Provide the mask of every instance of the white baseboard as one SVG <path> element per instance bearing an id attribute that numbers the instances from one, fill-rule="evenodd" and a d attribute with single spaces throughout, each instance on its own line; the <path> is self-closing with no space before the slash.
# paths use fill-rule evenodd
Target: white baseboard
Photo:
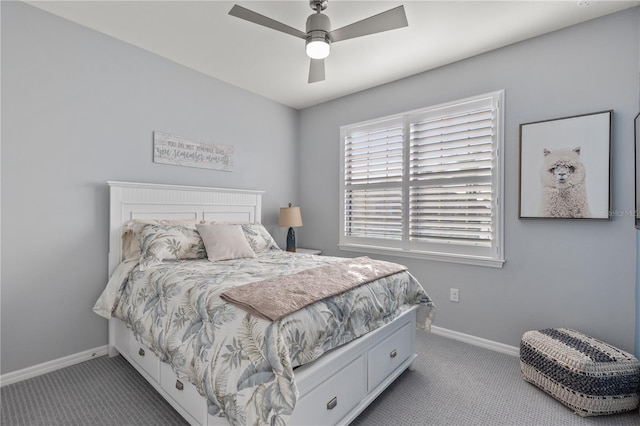
<path id="1" fill-rule="evenodd" d="M 5 374 L 0 376 L 0 387 L 41 375 L 98 357 L 107 355 L 109 346 L 105 345 L 100 347 L 88 350 L 37 365 L 13 372 Z"/>
<path id="2" fill-rule="evenodd" d="M 477 346 L 514 356 L 519 357 L 519 348 L 467 334 L 435 326 L 431 326 L 431 330 L 434 334 L 465 342 Z"/>

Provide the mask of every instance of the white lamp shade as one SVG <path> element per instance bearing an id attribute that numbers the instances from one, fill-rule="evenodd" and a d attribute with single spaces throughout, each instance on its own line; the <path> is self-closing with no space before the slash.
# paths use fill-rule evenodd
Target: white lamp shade
<path id="1" fill-rule="evenodd" d="M 279 217 L 279 227 L 299 227 L 303 226 L 301 217 L 300 208 L 298 207 L 281 207 Z"/>

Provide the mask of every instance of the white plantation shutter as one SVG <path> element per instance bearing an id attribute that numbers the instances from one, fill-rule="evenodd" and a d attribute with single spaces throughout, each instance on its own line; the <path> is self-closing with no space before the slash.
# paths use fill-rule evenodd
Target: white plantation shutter
<path id="1" fill-rule="evenodd" d="M 494 166 L 494 142 L 496 135 L 496 113 L 491 97 L 418 115 L 412 118 L 410 144 L 409 237 L 411 241 L 491 247 L 493 236 L 494 198 L 492 180 L 492 170 Z"/>
<path id="2" fill-rule="evenodd" d="M 490 94 L 341 128 L 343 154 L 342 163 L 343 179 L 342 184 L 340 249 L 344 249 L 451 261 L 501 267 L 503 262 L 502 208 L 500 202 L 502 191 L 502 107 L 504 91 Z"/>
<path id="3" fill-rule="evenodd" d="M 402 120 L 394 119 L 376 123 L 372 126 L 362 126 L 351 129 L 344 138 L 344 177 L 345 235 L 350 237 L 373 238 L 396 240 L 402 240 L 402 223 L 403 201 L 402 197 L 404 132 Z"/>

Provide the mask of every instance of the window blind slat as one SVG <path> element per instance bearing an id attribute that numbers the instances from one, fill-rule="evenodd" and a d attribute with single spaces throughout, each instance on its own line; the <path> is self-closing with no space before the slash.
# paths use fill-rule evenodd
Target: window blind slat
<path id="1" fill-rule="evenodd" d="M 446 237 L 450 238 L 454 236 L 458 236 L 466 239 L 491 240 L 491 235 L 490 231 L 483 231 L 476 229 L 456 229 L 446 228 L 430 227 L 422 231 L 420 228 L 414 229 L 412 227 L 412 234 L 414 238 L 429 237 Z"/>
<path id="2" fill-rule="evenodd" d="M 449 165 L 454 166 L 464 164 L 477 164 L 481 162 L 489 162 L 490 165 L 492 159 L 491 152 L 482 151 L 478 152 L 469 152 L 445 156 L 429 157 L 416 157 L 411 159 L 411 167 L 429 167 L 432 165 L 442 165 L 444 166 Z"/>
<path id="3" fill-rule="evenodd" d="M 463 228 L 478 227 L 482 229 L 490 229 L 491 221 L 491 217 L 480 217 L 476 219 L 467 217 L 456 220 L 454 216 L 445 216 L 440 215 L 436 216 L 425 216 L 420 218 L 423 220 L 428 220 L 436 222 L 440 224 L 446 225 L 448 227 L 459 228 Z M 415 228 L 414 222 L 411 222 L 411 227 Z"/>
<path id="4" fill-rule="evenodd" d="M 414 183 L 425 184 L 432 181 L 436 181 L 440 182 L 449 180 L 454 181 L 458 181 L 462 179 L 468 179 L 483 177 L 487 180 L 491 178 L 491 169 L 484 169 L 481 174 L 478 170 L 450 172 L 452 171 L 445 171 L 442 173 L 436 173 L 412 174 L 410 177 L 411 182 Z"/>
<path id="5" fill-rule="evenodd" d="M 431 158 L 448 157 L 467 154 L 471 153 L 492 152 L 492 144 L 490 139 L 486 139 L 479 143 L 471 145 L 469 144 L 457 144 L 450 147 L 442 148 L 444 147 L 434 147 L 433 145 L 423 146 L 413 146 L 410 155 L 411 159 L 414 160 L 426 158 Z"/>
<path id="6" fill-rule="evenodd" d="M 411 125 L 412 129 L 421 130 L 437 128 L 445 128 L 458 126 L 462 124 L 470 125 L 470 123 L 484 121 L 493 117 L 495 109 L 490 104 L 480 108 L 470 107 L 464 111 L 457 111 L 443 109 L 439 111 L 427 111 L 423 113 L 414 114 L 411 120 Z"/>
<path id="7" fill-rule="evenodd" d="M 412 128 L 411 134 L 411 138 L 415 140 L 421 140 L 427 142 L 436 140 L 444 141 L 448 141 L 473 138 L 491 134 L 493 129 L 492 129 L 491 125 L 487 126 L 481 125 L 483 126 L 458 126 L 454 128 L 435 128 L 426 130 L 418 131 Z"/>
<path id="8" fill-rule="evenodd" d="M 417 192 L 412 194 L 412 198 L 413 202 L 439 202 L 454 201 L 463 202 L 475 200 L 491 200 L 491 193 L 481 193 L 475 192 L 462 194 L 440 193 L 421 193 Z"/>
<path id="9" fill-rule="evenodd" d="M 482 160 L 456 163 L 443 163 L 431 165 L 416 165 L 411 168 L 411 174 L 417 177 L 417 175 L 425 175 L 451 172 L 453 174 L 464 171 L 468 172 L 474 170 L 480 172 L 492 169 L 492 163 L 491 159 L 480 159 Z"/>
<path id="10" fill-rule="evenodd" d="M 376 153 L 397 151 L 401 152 L 403 147 L 402 145 L 402 141 L 394 140 L 390 140 L 383 144 L 379 145 L 374 145 L 358 146 L 354 145 L 349 147 L 349 148 L 346 152 L 348 157 L 362 157 L 360 156 L 366 157 L 372 155 Z"/>

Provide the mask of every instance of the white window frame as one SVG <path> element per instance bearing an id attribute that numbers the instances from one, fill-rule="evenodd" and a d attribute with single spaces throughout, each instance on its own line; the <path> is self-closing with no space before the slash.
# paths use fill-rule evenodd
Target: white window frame
<path id="1" fill-rule="evenodd" d="M 342 250 L 385 255 L 389 255 L 501 268 L 505 262 L 504 255 L 504 102 L 505 93 L 503 89 L 494 92 L 406 112 L 343 126 L 340 127 L 340 191 L 339 212 L 340 222 L 338 247 Z M 495 110 L 495 136 L 493 142 L 493 158 L 491 176 L 493 198 L 491 206 L 492 218 L 492 245 L 481 250 L 477 247 L 448 244 L 429 244 L 410 242 L 409 235 L 409 169 L 410 125 L 412 117 L 436 112 L 443 109 L 447 109 L 491 97 Z M 345 139 L 353 129 L 372 127 L 379 123 L 399 119 L 403 119 L 405 131 L 403 138 L 404 156 L 402 188 L 403 186 L 402 240 L 393 240 L 356 237 L 345 235 Z"/>

